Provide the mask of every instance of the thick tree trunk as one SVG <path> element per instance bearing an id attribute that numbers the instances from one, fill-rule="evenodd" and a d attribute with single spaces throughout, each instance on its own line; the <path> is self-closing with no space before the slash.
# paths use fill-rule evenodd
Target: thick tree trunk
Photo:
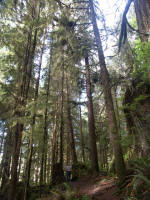
<path id="1" fill-rule="evenodd" d="M 117 88 L 112 88 L 112 94 L 114 106 L 116 117 L 117 120 L 118 130 L 120 130 L 120 117 L 118 105 L 117 94 Z"/>
<path id="2" fill-rule="evenodd" d="M 36 185 L 39 185 L 40 180 L 39 182 L 40 174 L 39 170 L 40 166 L 40 151 L 38 148 L 37 154 L 36 161 L 34 165 L 35 171 L 35 181 Z"/>
<path id="3" fill-rule="evenodd" d="M 88 124 L 89 130 L 90 146 L 90 155 L 91 165 L 93 172 L 95 171 L 99 171 L 98 162 L 97 149 L 96 142 L 95 127 L 95 123 L 93 109 L 93 105 L 91 88 L 90 75 L 89 62 L 88 55 L 86 58 L 85 56 L 86 73 L 86 86 L 87 96 L 88 102 L 87 100 L 88 112 Z"/>
<path id="4" fill-rule="evenodd" d="M 50 183 L 50 179 L 51 175 L 50 173 L 51 165 L 51 145 L 49 144 L 50 142 L 48 144 L 48 158 L 47 171 L 47 178 L 46 176 L 47 183 Z"/>
<path id="5" fill-rule="evenodd" d="M 58 123 L 57 125 L 58 115 L 57 117 L 58 113 L 58 103 L 56 103 L 55 115 L 54 124 L 53 134 L 52 145 L 52 158 L 51 167 L 52 165 L 51 172 L 51 184 L 53 185 L 62 183 L 64 180 L 64 175 L 62 165 L 62 163 L 58 162 L 58 155 L 62 151 L 58 148 L 58 144 L 59 136 L 60 136 L 57 132 L 58 130 L 57 129 Z M 59 153 L 58 153 L 58 149 L 60 150 Z"/>
<path id="6" fill-rule="evenodd" d="M 113 152 L 115 159 L 115 164 L 116 172 L 121 182 L 125 175 L 125 166 L 122 151 L 118 132 L 117 123 L 115 115 L 112 97 L 111 90 L 109 75 L 106 66 L 105 59 L 103 51 L 102 44 L 98 28 L 96 20 L 96 15 L 94 9 L 93 0 L 89 0 L 90 9 L 91 11 L 91 15 L 94 33 L 98 50 L 98 55 L 100 64 L 101 72 L 101 76 L 102 84 L 104 91 L 104 95 L 106 108 L 107 114 L 109 121 L 110 135 L 110 139 L 112 143 L 113 148 Z"/>
<path id="7" fill-rule="evenodd" d="M 84 139 L 83 131 L 82 118 L 82 112 L 80 104 L 79 107 L 79 111 L 80 125 L 80 131 L 81 145 L 82 159 L 85 164 L 85 151 L 84 146 L 85 148 Z M 79 103 L 80 101 L 80 94 L 79 96 Z"/>
<path id="8" fill-rule="evenodd" d="M 29 140 L 29 146 L 27 159 L 26 166 L 25 175 L 25 179 L 24 196 L 24 200 L 26 200 L 27 196 L 27 190 L 29 186 L 30 176 L 31 166 L 32 162 L 33 146 L 33 137 L 35 128 L 36 116 L 36 110 L 37 106 L 36 103 L 38 102 L 36 102 L 38 98 L 39 87 L 40 77 L 41 72 L 42 60 L 44 49 L 44 43 L 43 46 L 41 50 L 39 66 L 38 71 L 38 77 L 36 81 L 35 91 L 34 98 L 34 112 L 32 120 L 31 129 L 31 134 Z"/>
<path id="9" fill-rule="evenodd" d="M 71 151 L 70 140 L 70 136 L 69 132 L 67 132 L 66 141 L 66 165 L 68 165 L 68 163 L 71 163 Z"/>
<path id="10" fill-rule="evenodd" d="M 60 119 L 61 117 L 60 122 L 60 164 L 63 172 L 63 145 L 64 131 L 64 116 L 63 112 L 64 108 L 64 62 L 62 65 L 62 82 L 61 97 L 61 112 L 60 116 L 61 114 Z"/>
<path id="11" fill-rule="evenodd" d="M 64 147 L 64 141 L 63 143 L 64 137 L 64 62 L 62 62 L 62 80 L 61 87 L 62 85 L 61 92 L 61 108 L 60 113 L 61 111 L 60 116 L 60 149 L 59 153 L 60 160 L 59 164 L 60 162 L 60 178 L 61 180 L 65 180 L 64 175 L 63 167 Z"/>
<path id="12" fill-rule="evenodd" d="M 74 135 L 72 121 L 71 111 L 69 97 L 69 93 L 68 80 L 66 80 L 67 94 L 67 116 L 68 126 L 68 130 L 70 138 L 70 144 L 71 150 L 72 160 L 73 164 L 76 164 L 77 162 L 77 158 L 75 146 Z"/>
<path id="13" fill-rule="evenodd" d="M 46 92 L 45 110 L 44 119 L 44 126 L 43 141 L 42 154 L 41 161 L 40 178 L 40 185 L 41 185 L 46 182 L 46 178 L 47 164 L 47 150 L 48 134 L 48 122 L 47 124 L 48 118 L 48 104 L 50 89 L 50 85 L 51 73 L 52 57 L 52 45 L 51 47 L 50 58 L 50 62 L 48 72 L 48 76 Z"/>
<path id="14" fill-rule="evenodd" d="M 4 130 L 1 137 L 0 146 L 0 153 L 1 155 L 3 145 L 4 137 L 5 130 Z"/>
<path id="15" fill-rule="evenodd" d="M 56 159 L 56 155 L 57 141 L 58 137 L 57 139 L 57 129 L 56 131 L 57 123 L 56 125 L 57 121 L 57 117 L 55 114 L 54 124 L 53 131 L 52 146 L 52 154 L 51 152 L 52 156 L 52 162 L 51 160 L 52 167 L 51 171 L 53 175 L 53 165 L 55 165 L 57 161 Z"/>
<path id="16" fill-rule="evenodd" d="M 19 164 L 17 172 L 17 176 L 18 180 L 21 178 L 20 175 L 22 164 L 22 147 L 20 150 L 19 156 L 20 154 L 19 159 Z"/>
<path id="17" fill-rule="evenodd" d="M 46 177 L 47 165 L 47 150 L 48 136 L 48 126 L 47 122 L 48 118 L 48 109 L 46 105 L 45 115 L 44 124 L 44 128 L 43 143 L 42 158 L 43 156 L 42 160 L 43 158 L 43 181 L 42 181 L 45 185 L 46 181 Z"/>
<path id="18" fill-rule="evenodd" d="M 16 184 L 18 179 L 17 174 L 17 170 L 19 158 L 19 156 L 21 145 L 22 134 L 23 128 L 23 124 L 21 123 L 17 123 L 16 127 L 14 128 L 16 129 L 15 134 L 13 140 L 13 148 L 12 159 L 11 176 L 10 188 L 9 195 L 9 200 L 14 200 L 15 198 L 15 192 Z"/>
<path id="19" fill-rule="evenodd" d="M 15 198 L 15 196 L 16 184 L 18 180 L 17 177 L 17 170 L 19 158 L 20 149 L 21 147 L 22 133 L 24 124 L 19 121 L 21 120 L 24 115 L 25 102 L 28 92 L 29 91 L 25 89 L 29 87 L 26 86 L 29 85 L 28 80 L 30 83 L 30 79 L 26 77 L 30 75 L 28 74 L 27 76 L 27 72 L 29 69 L 29 58 L 31 42 L 32 29 L 31 27 L 31 31 L 28 35 L 28 39 L 27 43 L 25 56 L 24 61 L 24 66 L 22 72 L 22 82 L 20 88 L 20 93 L 18 98 L 16 102 L 15 115 L 18 120 L 17 123 L 13 129 L 15 130 L 13 136 L 13 141 L 12 160 L 11 175 L 10 188 L 8 200 L 14 200 Z"/>
<path id="20" fill-rule="evenodd" d="M 12 132 L 10 131 L 9 130 L 5 139 L 3 151 L 2 166 L 1 165 L 2 176 L 1 174 L 2 180 L 1 185 L 1 189 L 6 185 L 9 180 L 10 172 L 11 155 L 12 147 Z"/>
<path id="21" fill-rule="evenodd" d="M 47 152 L 48 136 L 48 121 L 47 123 L 48 119 L 48 102 L 50 93 L 50 89 L 51 73 L 52 62 L 53 50 L 53 43 L 51 44 L 50 55 L 50 62 L 48 72 L 48 76 L 46 92 L 45 110 L 44 119 L 44 128 L 43 139 L 42 156 L 41 161 L 40 178 L 40 185 L 46 182 L 47 165 Z"/>
<path id="22" fill-rule="evenodd" d="M 58 138 L 57 129 L 57 115 L 55 114 L 54 125 L 53 131 L 52 146 L 52 154 L 51 167 L 52 165 L 51 170 L 51 184 L 57 184 L 59 181 L 59 177 L 60 177 L 58 173 L 57 175 L 58 171 L 58 168 L 56 162 L 57 164 L 57 155 L 56 157 L 57 145 Z M 57 112 L 57 107 L 55 111 L 55 112 L 56 114 Z M 56 171 L 57 169 L 57 173 Z"/>
<path id="23" fill-rule="evenodd" d="M 10 185 L 9 200 L 14 200 L 15 198 L 15 194 L 16 184 L 18 180 L 17 177 L 17 171 L 19 156 L 21 146 L 22 138 L 22 133 L 24 126 L 24 124 L 20 122 L 20 121 L 25 114 L 24 110 L 25 110 L 26 103 L 28 96 L 29 87 L 32 74 L 33 64 L 37 39 L 37 30 L 36 28 L 34 34 L 33 39 L 33 43 L 31 42 L 32 40 L 32 29 L 33 27 L 30 28 L 30 33 L 28 34 L 28 38 L 25 56 L 24 61 L 24 66 L 22 72 L 22 82 L 20 88 L 20 93 L 18 99 L 16 103 L 16 109 L 15 116 L 17 117 L 18 121 L 15 127 L 15 131 L 13 141 L 13 147 L 12 160 L 11 179 Z M 33 8 L 32 12 L 35 9 L 33 5 L 32 10 Z"/>
<path id="24" fill-rule="evenodd" d="M 138 26 L 138 27 L 140 34 L 141 41 L 150 41 L 150 1 L 148 0 L 134 0 L 134 4 L 135 10 Z"/>

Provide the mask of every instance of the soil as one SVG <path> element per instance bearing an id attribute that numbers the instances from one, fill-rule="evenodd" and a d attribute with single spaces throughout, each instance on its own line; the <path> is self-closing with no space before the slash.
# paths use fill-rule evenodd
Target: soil
<path id="1" fill-rule="evenodd" d="M 123 199 L 116 195 L 117 187 L 115 183 L 115 180 L 113 179 L 108 178 L 104 176 L 97 176 L 93 177 L 87 177 L 81 178 L 78 180 L 72 181 L 68 183 L 73 191 L 79 195 L 79 196 L 83 196 L 85 195 L 89 196 L 91 200 L 121 200 Z M 48 197 L 46 198 L 40 198 L 37 200 L 52 200 L 52 197 Z"/>
<path id="2" fill-rule="evenodd" d="M 70 185 L 73 191 L 77 192 L 79 194 L 84 195 L 88 195 L 93 200 L 121 200 L 121 198 L 115 194 L 117 190 L 117 188 L 113 179 L 106 179 L 106 177 L 99 176 L 97 177 L 85 178 L 72 182 L 70 182 Z"/>

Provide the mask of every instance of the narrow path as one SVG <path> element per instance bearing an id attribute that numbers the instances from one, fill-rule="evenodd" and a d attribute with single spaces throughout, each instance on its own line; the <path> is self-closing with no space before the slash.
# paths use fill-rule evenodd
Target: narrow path
<path id="1" fill-rule="evenodd" d="M 83 195 L 87 195 L 91 197 L 92 199 L 93 200 L 119 200 L 121 199 L 117 196 L 115 194 L 117 188 L 116 187 L 113 179 L 111 179 L 107 180 L 105 177 L 99 176 L 98 177 L 86 178 L 73 182 L 70 183 L 70 185 L 73 191 L 77 192 L 79 194 Z"/>

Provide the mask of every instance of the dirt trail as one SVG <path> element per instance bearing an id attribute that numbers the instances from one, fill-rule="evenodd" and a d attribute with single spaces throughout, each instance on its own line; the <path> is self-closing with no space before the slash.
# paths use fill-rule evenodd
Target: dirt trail
<path id="1" fill-rule="evenodd" d="M 91 197 L 92 199 L 93 200 L 119 200 L 121 199 L 117 196 L 115 194 L 117 188 L 116 187 L 113 179 L 109 180 L 111 179 L 108 180 L 101 176 L 102 177 L 97 177 L 93 178 L 93 176 L 91 179 L 87 178 L 82 179 L 77 181 L 71 182 L 70 185 L 73 191 L 77 192 L 82 195 L 87 195 Z"/>

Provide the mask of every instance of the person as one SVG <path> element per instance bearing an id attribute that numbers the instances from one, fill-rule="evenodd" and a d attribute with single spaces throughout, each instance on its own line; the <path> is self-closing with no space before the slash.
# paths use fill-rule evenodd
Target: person
<path id="1" fill-rule="evenodd" d="M 66 178 L 67 182 L 71 181 L 71 177 L 72 167 L 70 164 L 67 164 L 66 167 Z"/>

